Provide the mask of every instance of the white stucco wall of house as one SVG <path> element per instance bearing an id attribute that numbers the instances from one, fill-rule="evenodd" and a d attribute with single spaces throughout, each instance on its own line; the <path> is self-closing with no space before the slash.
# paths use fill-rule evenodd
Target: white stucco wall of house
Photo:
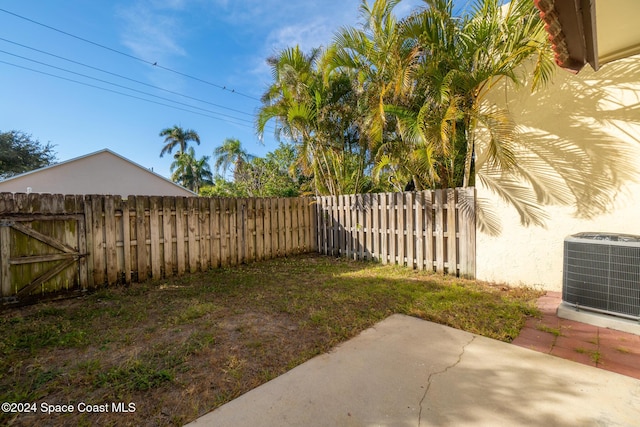
<path id="1" fill-rule="evenodd" d="M 502 234 L 495 238 L 482 233 L 477 233 L 477 275 L 479 279 L 508 284 L 532 286 L 547 290 L 560 291 L 562 287 L 563 261 L 563 246 L 565 237 L 576 233 L 590 231 L 640 235 L 640 201 L 625 197 L 625 203 L 621 203 L 615 211 L 590 220 L 575 218 L 572 209 L 554 206 L 547 209 L 549 217 L 546 229 L 534 226 L 523 227 L 516 212 L 499 199 L 492 197 L 492 202 L 501 213 L 502 227 Z M 478 189 L 478 194 L 486 198 L 486 190 Z M 635 191 L 640 195 L 640 185 L 634 185 Z"/>
<path id="2" fill-rule="evenodd" d="M 552 84 L 538 93 L 532 94 L 528 88 L 513 90 L 498 90 L 492 100 L 508 107 L 515 123 L 522 124 L 528 132 L 539 132 L 546 137 L 572 139 L 599 138 L 621 144 L 628 149 L 626 154 L 635 168 L 634 174 L 640 169 L 640 55 L 604 65 L 597 73 L 586 66 L 577 76 L 559 69 Z M 501 219 L 502 233 L 495 237 L 478 232 L 477 237 L 477 278 L 514 285 L 527 285 L 555 291 L 562 290 L 563 268 L 563 245 L 565 237 L 579 232 L 592 231 L 640 235 L 640 183 L 637 179 L 625 181 L 608 211 L 589 219 L 576 218 L 575 209 L 568 207 L 546 206 L 547 219 L 545 228 L 534 226 L 522 227 L 518 213 L 485 188 L 478 186 L 477 197 L 487 199 Z"/>
<path id="3" fill-rule="evenodd" d="M 68 194 L 105 194 L 126 196 L 133 195 L 178 196 L 195 196 L 191 192 L 155 174 L 108 151 L 104 151 L 83 157 L 19 176 L 0 182 L 0 192 L 27 193 L 29 188 L 32 193 Z"/>

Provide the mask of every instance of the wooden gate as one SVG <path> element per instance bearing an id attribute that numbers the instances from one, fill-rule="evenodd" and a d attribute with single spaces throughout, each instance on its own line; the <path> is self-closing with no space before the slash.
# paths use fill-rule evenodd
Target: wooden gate
<path id="1" fill-rule="evenodd" d="M 48 295 L 82 289 L 86 286 L 87 269 L 85 259 L 86 249 L 84 215 L 80 214 L 54 215 L 0 216 L 0 284 L 4 302 L 22 302 L 36 298 L 46 293 Z"/>

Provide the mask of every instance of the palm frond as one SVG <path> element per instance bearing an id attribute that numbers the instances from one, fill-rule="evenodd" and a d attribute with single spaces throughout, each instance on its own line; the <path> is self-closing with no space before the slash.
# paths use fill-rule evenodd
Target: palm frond
<path id="1" fill-rule="evenodd" d="M 527 186 L 508 174 L 504 174 L 499 171 L 484 168 L 477 172 L 477 177 L 485 188 L 498 196 L 514 208 L 519 214 L 521 224 L 525 226 L 533 225 L 545 227 L 548 216 L 543 208 L 537 201 L 535 193 Z"/>

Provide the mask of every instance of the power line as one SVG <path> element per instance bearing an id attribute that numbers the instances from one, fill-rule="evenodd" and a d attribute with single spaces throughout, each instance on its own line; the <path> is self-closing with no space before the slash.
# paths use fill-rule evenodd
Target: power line
<path id="1" fill-rule="evenodd" d="M 9 11 L 5 9 L 0 8 L 0 11 L 13 16 L 62 34 L 95 46 L 129 58 L 164 70 L 223 90 L 254 100 L 260 101 L 260 99 L 240 92 L 233 89 L 227 89 L 226 86 L 222 86 L 188 74 L 177 71 L 170 68 L 159 65 L 157 61 L 153 62 L 144 59 L 121 51 L 67 32 L 23 16 Z"/>
<path id="2" fill-rule="evenodd" d="M 112 72 L 67 58 L 45 51 L 19 43 L 0 37 L 0 40 L 9 43 L 59 59 L 97 71 L 117 77 L 139 84 L 159 90 L 179 96 L 200 102 L 220 108 L 246 115 L 253 116 L 253 114 L 214 103 L 177 92 L 157 86 L 137 80 Z"/>
<path id="3" fill-rule="evenodd" d="M 168 98 L 142 91 L 129 87 L 80 73 L 32 59 L 5 51 L 0 49 L 0 53 L 2 53 L 48 67 L 82 77 L 131 91 L 163 100 L 191 108 L 226 117 L 245 122 L 252 123 L 252 121 L 235 117 L 230 115 L 225 114 L 188 104 Z"/>
<path id="4" fill-rule="evenodd" d="M 151 100 L 133 95 L 102 87 L 57 75 L 53 74 L 16 64 L 1 60 L 0 63 L 1 63 L 26 70 L 38 73 L 63 80 L 82 85 L 113 93 L 135 99 L 183 111 L 222 121 L 232 124 L 249 128 L 253 128 L 254 127 L 243 123 L 239 123 L 228 120 L 222 118 L 199 112 L 156 101 Z"/>

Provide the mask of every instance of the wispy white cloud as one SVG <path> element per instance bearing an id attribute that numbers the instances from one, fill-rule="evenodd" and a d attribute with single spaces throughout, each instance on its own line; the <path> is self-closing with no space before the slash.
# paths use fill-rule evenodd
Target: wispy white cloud
<path id="1" fill-rule="evenodd" d="M 313 48 L 326 46 L 332 41 L 334 34 L 341 26 L 355 24 L 358 18 L 358 9 L 360 2 L 356 0 L 340 0 L 302 1 L 284 2 L 280 0 L 238 0 L 229 5 L 228 16 L 229 21 L 237 25 L 245 25 L 251 31 L 262 34 L 259 45 L 253 50 L 253 57 L 247 59 L 250 72 L 255 77 L 265 86 L 270 79 L 270 72 L 265 60 L 284 48 L 299 45 L 302 50 L 307 52 Z"/>
<path id="2" fill-rule="evenodd" d="M 306 52 L 315 47 L 326 46 L 332 42 L 335 34 L 341 27 L 358 25 L 360 18 L 360 8 L 361 2 L 357 0 L 335 0 L 282 2 L 281 0 L 236 0 L 229 8 L 228 12 L 237 22 L 250 23 L 256 31 L 262 31 L 267 35 L 263 39 L 262 46 L 255 51 L 256 57 L 252 59 L 252 73 L 262 80 L 270 80 L 269 69 L 265 62 L 266 58 L 287 47 L 298 45 Z M 395 13 L 399 19 L 405 17 L 412 11 L 425 3 L 421 0 L 403 0 L 396 6 Z M 219 2 L 223 0 L 211 0 Z"/>
<path id="3" fill-rule="evenodd" d="M 326 47 L 331 42 L 333 30 L 324 20 L 316 19 L 311 21 L 302 23 L 297 23 L 274 29 L 269 33 L 265 41 L 265 46 L 276 51 L 292 46 L 299 45 L 304 52 L 322 46 Z"/>
<path id="4" fill-rule="evenodd" d="M 151 0 L 151 4 L 156 8 L 161 9 L 166 9 L 181 10 L 185 8 L 189 4 L 189 0 Z"/>
<path id="5" fill-rule="evenodd" d="M 334 30 L 344 23 L 351 22 L 356 18 L 359 4 L 359 0 L 324 0 L 320 1 L 312 0 L 284 1 L 280 0 L 208 0 L 211 7 L 220 18 L 229 24 L 238 27 L 243 27 L 246 32 L 259 32 L 268 35 L 264 40 L 266 44 L 293 38 L 286 34 L 300 33 L 294 40 L 302 45 L 310 45 L 321 39 L 321 35 L 325 32 L 323 39 L 330 39 Z M 305 41 L 308 37 L 310 42 Z"/>
<path id="6" fill-rule="evenodd" d="M 139 1 L 130 6 L 120 9 L 119 14 L 123 24 L 123 30 L 121 36 L 123 44 L 130 49 L 133 54 L 146 60 L 160 63 L 169 61 L 173 56 L 186 56 L 186 51 L 179 43 L 183 35 L 179 19 L 171 11 L 184 6 L 184 0 L 154 0 L 149 2 Z"/>
<path id="7" fill-rule="evenodd" d="M 121 35 L 122 43 L 135 55 L 174 69 L 183 69 L 178 60 L 185 60 L 203 64 L 206 57 L 216 58 L 216 66 L 212 69 L 201 69 L 192 74 L 215 80 L 216 83 L 245 89 L 255 93 L 257 86 L 260 92 L 270 82 L 270 71 L 265 59 L 288 47 L 298 45 L 306 52 L 314 48 L 327 45 L 332 42 L 335 33 L 340 27 L 358 24 L 360 0 L 137 0 L 119 10 L 123 29 Z M 419 4 L 423 4 L 423 0 L 402 0 L 396 10 L 398 17 L 404 16 Z M 211 46 L 204 52 L 197 47 L 192 52 L 188 47 L 193 43 Z M 216 78 L 214 73 L 226 73 Z"/>

